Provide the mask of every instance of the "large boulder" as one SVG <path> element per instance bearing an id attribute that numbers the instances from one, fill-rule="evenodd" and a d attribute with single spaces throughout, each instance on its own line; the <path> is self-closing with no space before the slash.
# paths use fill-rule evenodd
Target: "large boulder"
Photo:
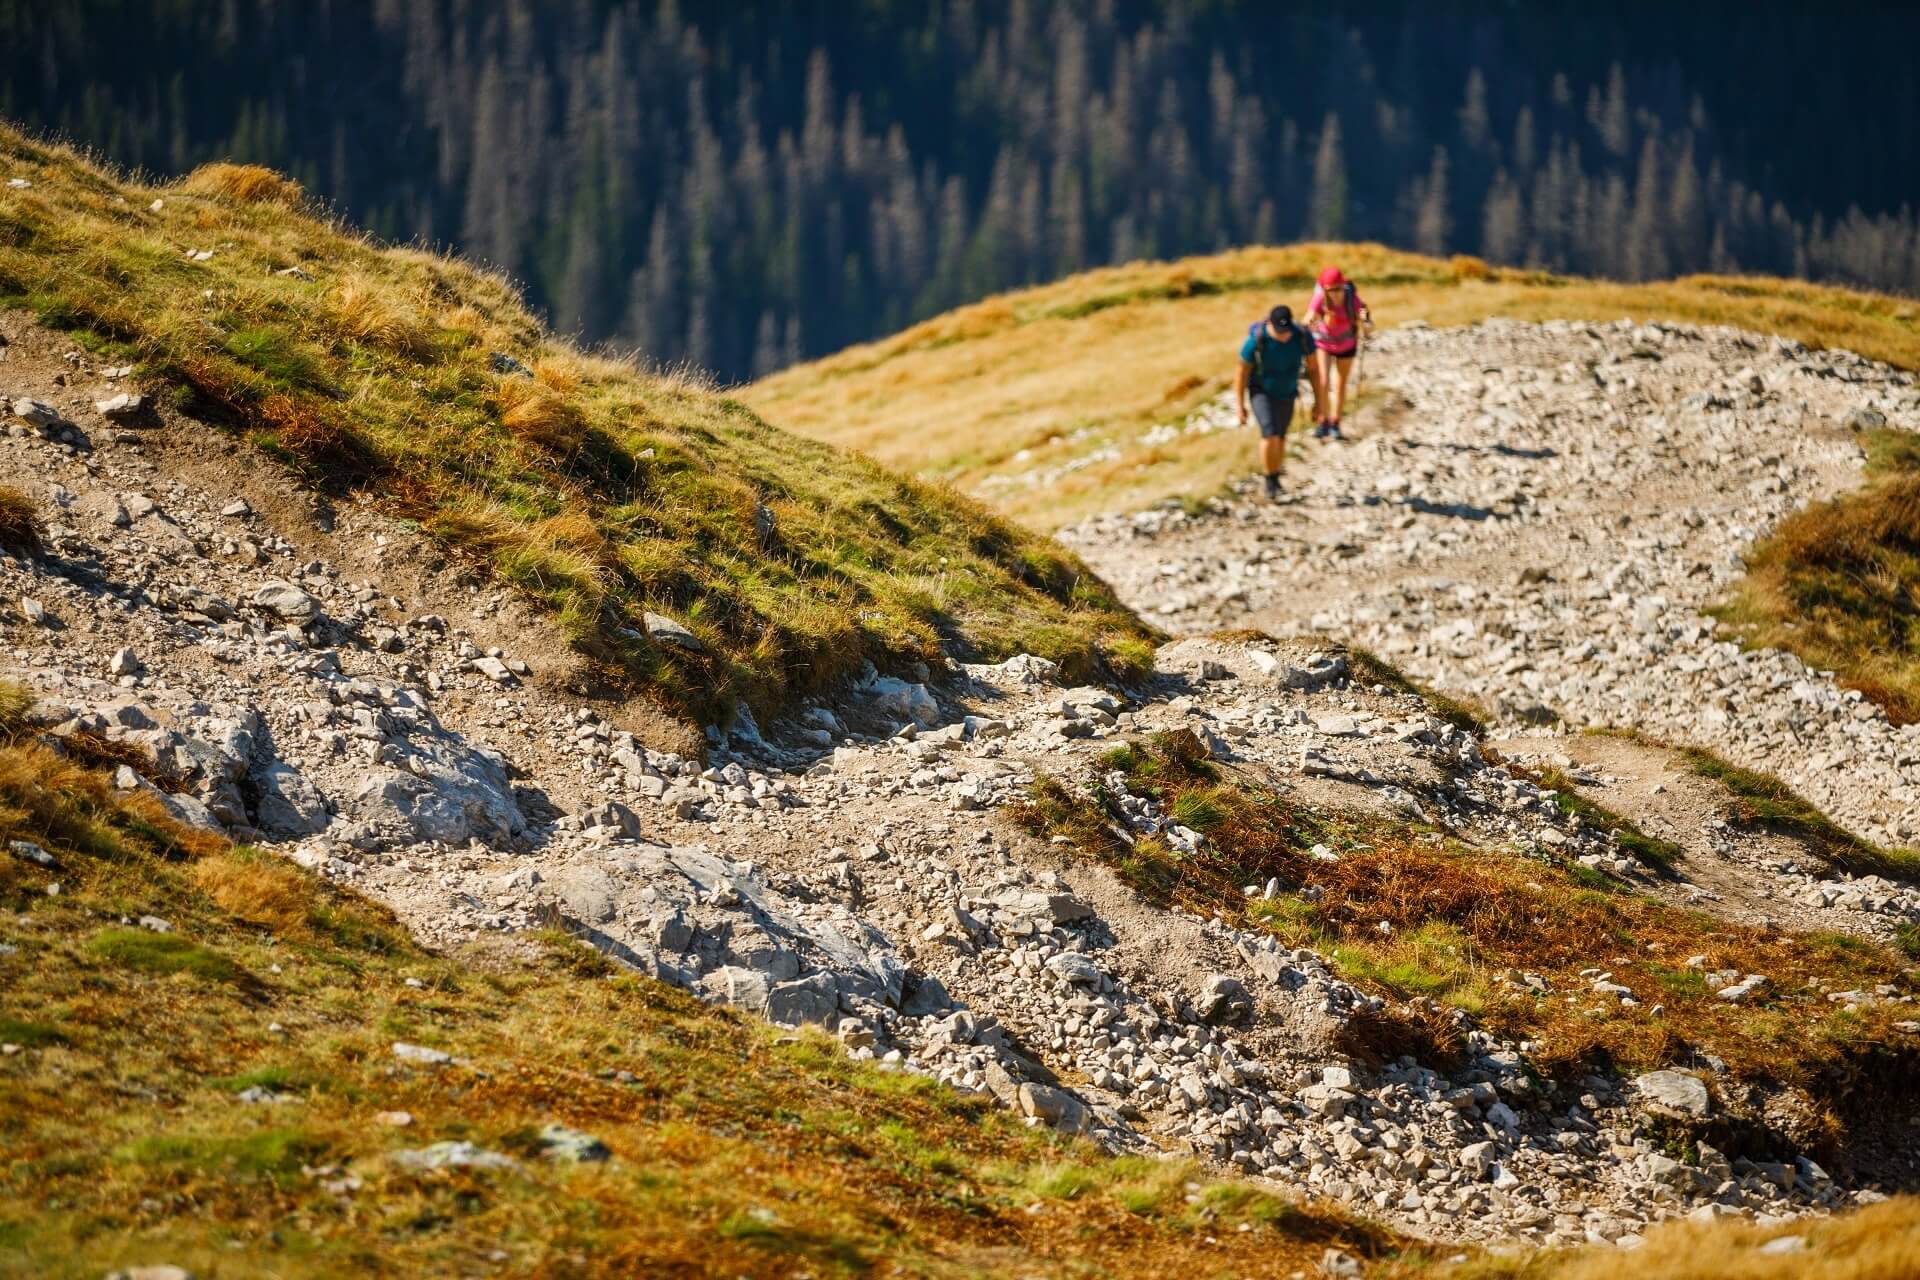
<path id="1" fill-rule="evenodd" d="M 868 683 L 867 690 L 878 710 L 898 720 L 911 722 L 922 727 L 930 727 L 938 722 L 939 710 L 937 701 L 924 684 L 910 683 L 891 676 L 878 676 Z"/>
<path id="2" fill-rule="evenodd" d="M 1646 1073 L 1634 1079 L 1634 1087 L 1644 1107 L 1655 1113 L 1683 1120 L 1705 1120 L 1712 1112 L 1711 1098 L 1706 1082 L 1700 1077 L 1690 1073 L 1668 1069 Z"/>
<path id="3" fill-rule="evenodd" d="M 475 839 L 496 848 L 508 845 L 526 829 L 526 820 L 518 806 L 503 764 L 480 751 L 436 741 L 416 741 L 407 760 L 410 772 L 382 768 L 368 775 L 352 799 L 352 813 L 363 821 L 407 828 L 414 840 L 460 845 Z"/>
<path id="4" fill-rule="evenodd" d="M 549 874 L 548 883 L 563 909 L 575 919 L 588 924 L 603 924 L 615 918 L 617 888 L 612 878 L 604 868 L 592 864 L 574 863 Z"/>
<path id="5" fill-rule="evenodd" d="M 776 984 L 769 990 L 766 1015 L 772 1021 L 792 1026 L 807 1025 L 832 1026 L 837 1022 L 839 1014 L 839 987 L 834 975 L 826 972 L 816 972 L 805 977 Z"/>
<path id="6" fill-rule="evenodd" d="M 311 622 L 319 613 L 319 604 L 315 598 L 297 586 L 282 580 L 269 580 L 254 592 L 251 601 L 254 608 L 280 621 L 298 626 Z"/>
<path id="7" fill-rule="evenodd" d="M 255 825 L 269 838 L 296 839 L 322 831 L 328 826 L 331 817 L 325 797 L 300 771 L 282 762 L 275 762 L 256 772 L 255 777 L 259 798 Z"/>
<path id="8" fill-rule="evenodd" d="M 1090 1116 L 1084 1104 L 1065 1090 L 1039 1083 L 1027 1082 L 1018 1086 L 1018 1104 L 1021 1111 L 1063 1132 L 1074 1133 L 1084 1132 L 1089 1126 Z"/>

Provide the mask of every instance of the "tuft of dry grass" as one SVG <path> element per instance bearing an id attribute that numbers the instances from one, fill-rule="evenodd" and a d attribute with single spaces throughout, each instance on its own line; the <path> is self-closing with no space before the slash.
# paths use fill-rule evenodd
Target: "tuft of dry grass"
<path id="1" fill-rule="evenodd" d="M 25 686 L 13 680 L 0 679 L 0 745 L 9 742 L 26 728 L 27 716 L 36 701 L 34 694 Z"/>
<path id="2" fill-rule="evenodd" d="M 506 378 L 501 381 L 496 397 L 501 413 L 501 422 L 514 437 L 546 453 L 569 456 L 581 446 L 585 435 L 585 425 L 578 411 L 563 397 L 541 383 L 519 378 Z"/>
<path id="3" fill-rule="evenodd" d="M 259 165 L 218 162 L 199 166 L 177 184 L 178 189 L 188 193 L 214 197 L 248 205 L 276 205 L 291 209 L 298 209 L 307 203 L 307 195 L 299 183 L 271 169 Z"/>
<path id="4" fill-rule="evenodd" d="M 305 924 L 314 895 L 310 881 L 284 860 L 249 850 L 236 850 L 201 859 L 193 867 L 192 880 L 219 908 L 239 920 L 265 927 L 282 934 L 295 932 Z"/>
<path id="5" fill-rule="evenodd" d="M 45 547 L 45 529 L 41 522 L 38 506 L 26 493 L 14 486 L 0 484 L 0 549 L 27 555 L 38 555 Z"/>
<path id="6" fill-rule="evenodd" d="M 329 299 L 330 317 L 340 333 L 351 339 L 407 358 L 424 359 L 431 354 L 434 342 L 434 329 L 399 298 L 392 286 L 362 273 L 355 273 L 348 276 L 332 290 Z"/>

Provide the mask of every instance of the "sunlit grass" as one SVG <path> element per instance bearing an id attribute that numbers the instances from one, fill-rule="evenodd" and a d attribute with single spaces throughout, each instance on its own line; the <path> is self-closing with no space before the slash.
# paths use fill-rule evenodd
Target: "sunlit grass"
<path id="1" fill-rule="evenodd" d="M 318 216 L 292 181 L 253 166 L 211 165 L 170 186 L 151 186 L 94 168 L 72 153 L 0 128 L 8 172 L 32 185 L 0 189 L 0 305 L 22 309 L 105 358 L 135 364 L 138 385 L 174 409 L 234 433 L 316 489 L 367 496 L 427 532 L 451 558 L 505 581 L 553 616 L 586 665 L 686 717 L 724 721 L 741 698 L 763 716 L 862 669 L 1039 652 L 1079 678 L 1140 676 L 1150 633 L 1077 561 L 950 489 L 893 474 L 871 461 L 778 429 L 698 379 L 575 348 L 543 331 L 506 280 L 456 259 L 378 245 Z M 0 548 L 33 550 L 38 525 L 15 493 L 0 489 Z M 707 647 L 699 653 L 650 641 L 642 619 L 648 609 L 689 621 Z"/>
<path id="2" fill-rule="evenodd" d="M 1231 430 L 1148 443 L 1141 436 L 1155 426 L 1182 424 L 1195 409 L 1231 385 L 1236 352 L 1249 324 L 1277 300 L 1303 306 L 1319 267 L 1336 260 L 1358 281 L 1384 327 L 1416 320 L 1455 326 L 1491 317 L 1609 321 L 1621 318 L 1729 325 L 1795 337 L 1814 346 L 1843 346 L 1904 367 L 1920 367 L 1920 328 L 1911 302 L 1883 295 L 1777 279 L 1699 276 L 1630 286 L 1422 257 L 1372 244 L 1303 245 L 1236 250 L 1215 256 L 1107 268 L 961 308 L 890 337 L 778 373 L 744 390 L 747 401 L 792 429 L 862 450 L 885 462 L 948 480 L 1034 528 L 1051 529 L 1098 512 L 1136 509 L 1167 498 L 1209 494 L 1253 468 L 1253 442 L 1248 432 Z M 1032 486 L 1023 477 L 1104 450 L 1118 453 Z M 1296 439 L 1296 465 L 1311 467 L 1314 443 Z M 1377 406 L 1353 414 L 1354 432 L 1368 431 Z"/>

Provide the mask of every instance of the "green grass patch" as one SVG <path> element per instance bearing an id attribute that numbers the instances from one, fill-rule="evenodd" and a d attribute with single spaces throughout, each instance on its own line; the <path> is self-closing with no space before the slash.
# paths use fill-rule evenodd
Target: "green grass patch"
<path id="1" fill-rule="evenodd" d="M 144 973 L 160 975 L 186 974 L 208 981 L 239 985 L 248 984 L 250 976 L 228 956 L 177 935 L 130 928 L 109 928 L 95 935 L 86 946 L 90 954 L 118 966 Z"/>
<path id="2" fill-rule="evenodd" d="M 1686 747 L 1678 749 L 1695 772 L 1724 786 L 1734 796 L 1733 819 L 1799 840 L 1832 866 L 1858 874 L 1874 874 L 1902 880 L 1920 880 L 1920 851 L 1882 847 L 1845 831 L 1777 777 L 1734 765 L 1704 748 Z"/>
<path id="3" fill-rule="evenodd" d="M 1539 785 L 1554 792 L 1554 804 L 1564 814 L 1579 817 L 1585 825 L 1611 835 L 1621 853 L 1663 873 L 1671 873 L 1675 862 L 1684 855 L 1684 850 L 1676 843 L 1648 835 L 1630 820 L 1581 794 L 1576 783 L 1559 769 L 1549 767 L 1527 771 Z"/>
<path id="4" fill-rule="evenodd" d="M 0 1016 L 0 1043 L 12 1044 L 28 1049 L 43 1048 L 65 1044 L 69 1040 L 61 1028 L 51 1023 L 22 1020 L 17 1018 Z"/>
<path id="5" fill-rule="evenodd" d="M 329 1077 L 308 1067 L 264 1066 L 233 1075 L 214 1079 L 208 1082 L 213 1088 L 232 1093 L 239 1093 L 251 1088 L 260 1088 L 283 1094 L 297 1094 L 324 1087 L 329 1083 Z"/>
<path id="6" fill-rule="evenodd" d="M 126 1162 L 154 1166 L 178 1166 L 206 1175 L 224 1177 L 288 1179 L 299 1173 L 302 1166 L 316 1162 L 327 1151 L 327 1144 L 307 1131 L 291 1128 L 275 1128 L 244 1135 L 205 1135 L 155 1134 L 142 1137 L 122 1147 L 117 1154 Z"/>

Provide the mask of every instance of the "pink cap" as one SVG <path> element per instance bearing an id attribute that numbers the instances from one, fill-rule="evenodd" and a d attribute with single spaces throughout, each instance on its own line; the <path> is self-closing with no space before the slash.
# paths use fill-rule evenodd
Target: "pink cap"
<path id="1" fill-rule="evenodd" d="M 1318 283 L 1324 287 L 1335 287 L 1345 283 L 1345 277 L 1338 267 L 1329 266 L 1322 271 L 1318 278 Z"/>

